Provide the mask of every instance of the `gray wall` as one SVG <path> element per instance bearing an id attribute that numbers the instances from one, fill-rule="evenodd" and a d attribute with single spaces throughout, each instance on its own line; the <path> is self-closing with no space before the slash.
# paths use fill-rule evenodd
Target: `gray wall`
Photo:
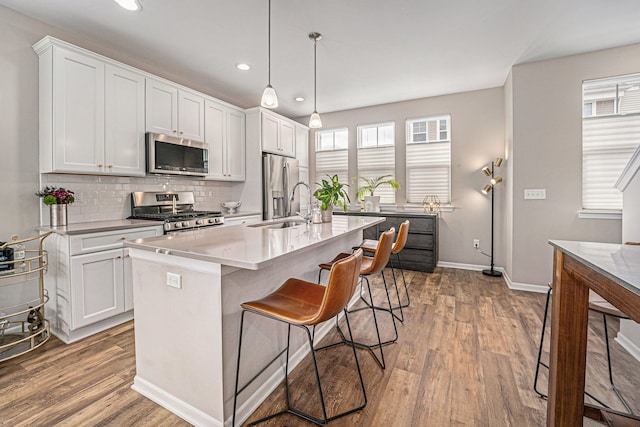
<path id="1" fill-rule="evenodd" d="M 513 264 L 507 264 L 507 272 L 514 282 L 544 285 L 552 278 L 552 251 L 547 239 L 577 240 L 620 243 L 621 239 L 621 220 L 578 219 L 578 212 L 582 207 L 582 106 L 582 80 L 640 72 L 640 44 L 550 60 L 514 66 L 512 70 L 513 124 L 513 138 L 510 165 L 513 169 L 513 219 L 512 228 L 505 233 L 511 241 Z M 547 200 L 523 200 L 524 188 L 547 188 Z"/>
<path id="2" fill-rule="evenodd" d="M 396 138 L 396 168 L 401 186 L 406 189 L 404 174 L 405 154 L 405 119 L 450 113 L 452 132 L 452 196 L 453 212 L 442 212 L 440 218 L 440 261 L 476 265 L 488 265 L 488 259 L 473 249 L 473 239 L 478 238 L 485 253 L 490 251 L 490 198 L 479 192 L 488 181 L 480 169 L 496 157 L 504 157 L 505 120 L 503 88 L 489 89 L 414 100 L 369 107 L 333 113 L 321 114 L 324 129 L 347 127 L 349 131 L 350 176 L 356 176 L 356 164 L 357 124 L 394 121 Z M 506 187 L 498 185 L 496 193 L 496 224 L 502 224 L 503 201 Z M 504 246 L 499 243 L 503 240 L 500 226 L 496 230 L 496 266 L 504 265 Z M 315 155 L 314 151 L 315 131 L 310 135 L 310 176 L 315 176 Z M 404 193 L 401 189 L 396 196 L 399 205 L 404 203 Z M 502 175 L 505 163 L 499 171 Z"/>
<path id="3" fill-rule="evenodd" d="M 0 131 L 2 132 L 0 156 L 3 201 L 0 207 L 0 240 L 5 240 L 15 233 L 23 237 L 28 237 L 34 234 L 34 228 L 39 224 L 39 200 L 34 194 L 38 189 L 38 67 L 37 56 L 30 47 L 45 32 L 45 28 L 31 20 L 0 6 Z"/>

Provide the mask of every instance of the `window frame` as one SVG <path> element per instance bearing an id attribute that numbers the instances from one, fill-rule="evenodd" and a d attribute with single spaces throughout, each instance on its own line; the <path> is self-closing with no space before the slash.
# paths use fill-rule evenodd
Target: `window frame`
<path id="1" fill-rule="evenodd" d="M 593 163 L 592 156 L 594 156 L 593 147 L 589 146 L 585 137 L 585 125 L 594 120 L 613 119 L 618 118 L 622 119 L 640 116 L 640 110 L 620 111 L 623 98 L 629 89 L 637 90 L 636 82 L 640 83 L 640 72 L 598 79 L 583 80 L 581 98 L 582 103 L 581 114 L 582 133 L 581 148 L 582 181 L 581 190 L 581 208 L 578 212 L 579 218 L 600 219 L 621 219 L 622 209 L 611 205 L 607 206 L 601 201 L 589 207 L 589 203 L 584 203 L 587 192 L 587 180 L 591 177 L 595 181 L 598 172 L 594 170 L 593 175 L 585 176 L 586 162 Z M 598 101 L 613 100 L 613 113 L 598 114 Z M 601 150 L 599 156 L 605 156 L 622 149 L 621 143 Z M 589 97 L 589 85 L 593 91 L 594 86 L 603 86 L 600 96 L 596 95 Z M 591 104 L 591 115 L 585 115 L 585 108 L 586 104 Z M 592 188 L 597 185 L 598 181 L 589 183 Z M 607 95 L 606 85 L 611 85 L 611 89 Z M 606 169 L 612 173 L 616 170 Z M 614 91 L 614 97 L 609 96 Z M 623 86 L 623 90 L 621 94 L 621 86 Z M 596 206 L 601 203 L 604 206 Z M 633 86 L 628 87 L 629 83 Z"/>
<path id="2" fill-rule="evenodd" d="M 433 144 L 448 144 L 448 168 L 447 185 L 448 201 L 442 203 L 441 210 L 447 211 L 452 210 L 452 206 L 451 202 L 452 198 L 451 193 L 452 167 L 451 163 L 452 147 L 452 117 L 451 113 L 439 114 L 405 119 L 405 144 L 406 148 L 405 163 L 405 183 L 406 188 L 405 193 L 407 206 L 420 206 L 422 202 L 410 201 L 410 190 L 411 186 L 410 177 L 410 172 L 412 168 L 408 163 L 409 158 L 408 151 L 410 146 L 415 146 Z M 415 141 L 414 124 L 421 122 L 426 122 L 426 141 Z M 429 127 L 428 123 L 435 120 L 436 122 L 436 139 L 429 140 Z M 446 135 L 449 138 L 443 139 L 442 137 L 441 125 L 443 122 L 447 124 Z"/>

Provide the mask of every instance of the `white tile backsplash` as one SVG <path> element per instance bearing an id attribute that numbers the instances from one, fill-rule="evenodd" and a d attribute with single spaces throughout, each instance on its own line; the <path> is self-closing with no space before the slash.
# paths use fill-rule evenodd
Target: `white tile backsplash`
<path id="1" fill-rule="evenodd" d="M 126 177 L 59 174 L 41 174 L 42 187 L 49 186 L 63 187 L 75 192 L 75 202 L 68 206 L 68 220 L 69 224 L 91 221 L 126 219 L 131 214 L 130 193 L 136 191 L 193 191 L 195 196 L 195 208 L 199 210 L 221 210 L 220 202 L 232 199 L 232 184 L 225 182 L 208 181 L 185 178 L 163 177 Z M 47 205 L 41 204 L 43 225 L 49 225 L 49 213 Z"/>

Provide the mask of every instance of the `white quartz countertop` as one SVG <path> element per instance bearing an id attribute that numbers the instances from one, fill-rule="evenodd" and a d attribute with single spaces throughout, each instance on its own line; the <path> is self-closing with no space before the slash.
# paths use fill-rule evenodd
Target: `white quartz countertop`
<path id="1" fill-rule="evenodd" d="M 162 227 L 163 223 L 158 221 L 140 220 L 132 220 L 124 219 L 122 220 L 96 221 L 70 224 L 66 226 L 55 227 L 45 226 L 37 227 L 37 230 L 45 232 L 52 231 L 55 233 L 62 235 L 72 235 L 101 232 L 146 227 Z"/>
<path id="2" fill-rule="evenodd" d="M 589 242 L 550 240 L 549 244 L 566 254 L 574 258 L 583 262 L 598 272 L 634 293 L 640 295 L 640 246 L 617 244 Z"/>
<path id="3" fill-rule="evenodd" d="M 303 224 L 293 227 L 277 229 L 239 225 L 224 227 L 212 227 L 156 237 L 123 242 L 127 247 L 215 263 L 252 270 L 257 270 L 274 261 L 294 252 L 303 250 L 335 239 L 344 234 L 358 231 L 384 221 L 385 217 L 341 216 L 333 216 L 332 223 L 314 224 Z"/>

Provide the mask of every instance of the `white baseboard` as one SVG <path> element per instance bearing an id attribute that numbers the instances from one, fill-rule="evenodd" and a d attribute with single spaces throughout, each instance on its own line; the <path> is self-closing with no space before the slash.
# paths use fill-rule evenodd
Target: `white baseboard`
<path id="1" fill-rule="evenodd" d="M 449 268 L 468 270 L 479 271 L 490 268 L 489 266 L 471 264 L 457 263 L 453 262 L 439 261 L 437 265 L 438 267 Z M 498 271 L 503 271 L 503 269 L 499 267 L 494 267 L 494 269 Z"/>
<path id="2" fill-rule="evenodd" d="M 615 341 L 619 343 L 623 348 L 637 360 L 640 361 L 640 348 L 635 343 L 630 340 L 622 333 L 618 333 Z"/>
<path id="3" fill-rule="evenodd" d="M 499 271 L 503 273 L 503 277 L 509 289 L 541 293 L 546 293 L 549 288 L 545 285 L 539 285 L 523 283 L 513 282 L 503 268 L 494 266 L 494 270 Z M 439 261 L 437 267 L 460 269 L 476 271 L 480 271 L 491 268 L 489 266 L 479 265 Z"/>
<path id="4" fill-rule="evenodd" d="M 106 330 L 131 320 L 134 318 L 134 314 L 133 310 L 128 311 L 81 328 L 70 331 L 66 331 L 55 328 L 52 324 L 51 329 L 52 334 L 66 344 L 70 344 L 95 334 Z"/>
<path id="5" fill-rule="evenodd" d="M 170 411 L 186 421 L 196 426 L 219 427 L 223 427 L 223 423 L 207 414 L 170 394 L 136 375 L 134 378 L 134 382 L 131 388 L 137 392 Z"/>

